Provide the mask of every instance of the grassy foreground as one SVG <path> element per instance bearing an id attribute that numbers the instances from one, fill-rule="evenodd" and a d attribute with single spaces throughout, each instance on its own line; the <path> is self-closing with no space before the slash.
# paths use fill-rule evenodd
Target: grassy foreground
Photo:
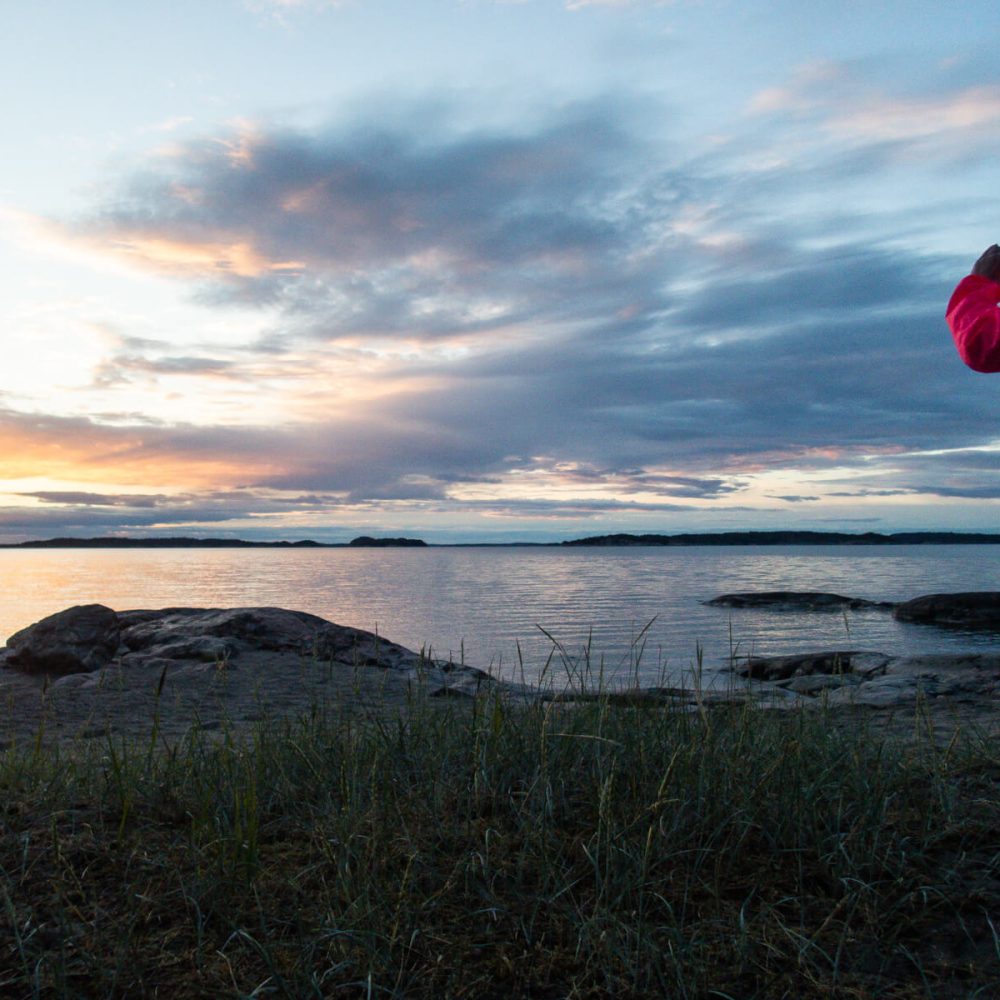
<path id="1" fill-rule="evenodd" d="M 0 753 L 0 997 L 25 997 L 575 997 L 739 998 L 997 997 L 1000 986 L 1000 749 L 974 736 L 937 749 L 929 739 L 891 740 L 859 723 L 840 726 L 822 712 L 783 714 L 733 707 L 696 714 L 596 702 L 580 706 L 515 706 L 491 695 L 470 706 L 413 706 L 405 717 L 360 722 L 324 712 L 219 738 L 196 732 L 171 749 L 100 740 L 59 752 L 27 746 Z"/>

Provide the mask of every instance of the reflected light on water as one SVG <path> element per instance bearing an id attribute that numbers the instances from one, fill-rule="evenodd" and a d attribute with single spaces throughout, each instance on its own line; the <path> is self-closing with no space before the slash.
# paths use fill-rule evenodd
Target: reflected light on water
<path id="1" fill-rule="evenodd" d="M 631 676 L 635 657 L 631 645 L 649 623 L 638 673 L 643 683 L 689 678 L 701 645 L 708 668 L 725 663 L 730 652 L 778 654 L 826 648 L 874 649 L 897 654 L 993 647 L 995 636 L 963 634 L 897 623 L 887 613 L 870 611 L 798 613 L 705 607 L 702 602 L 727 591 L 823 590 L 877 600 L 903 600 L 926 593 L 968 590 L 1000 590 L 1000 546 L 915 546 L 872 549 L 855 547 L 523 548 L 322 549 L 0 550 L 0 638 L 67 606 L 97 602 L 116 608 L 278 606 L 309 612 L 339 623 L 374 631 L 413 649 L 425 648 L 507 676 L 520 677 L 519 644 L 526 680 L 537 679 L 554 647 L 542 628 L 575 659 L 589 644 L 593 670 Z M 557 675 L 562 668 L 558 654 L 550 668 Z"/>

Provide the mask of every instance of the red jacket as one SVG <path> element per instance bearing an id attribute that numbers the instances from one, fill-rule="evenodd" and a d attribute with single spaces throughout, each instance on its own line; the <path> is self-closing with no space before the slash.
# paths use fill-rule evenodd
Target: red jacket
<path id="1" fill-rule="evenodd" d="M 946 313 L 946 319 L 951 329 L 956 346 L 963 361 L 973 370 L 984 373 L 1000 371 L 1000 284 L 979 275 L 969 275 L 960 282 L 949 301 Z"/>

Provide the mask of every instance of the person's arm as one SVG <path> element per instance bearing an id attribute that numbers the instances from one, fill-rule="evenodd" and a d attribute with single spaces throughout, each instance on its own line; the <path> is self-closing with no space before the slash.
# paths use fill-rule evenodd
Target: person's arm
<path id="1" fill-rule="evenodd" d="M 956 288 L 947 307 L 946 318 L 961 358 L 972 370 L 985 373 L 1000 372 L 1000 259 L 1000 246 L 993 244 L 977 261 L 970 275 L 963 279 Z"/>

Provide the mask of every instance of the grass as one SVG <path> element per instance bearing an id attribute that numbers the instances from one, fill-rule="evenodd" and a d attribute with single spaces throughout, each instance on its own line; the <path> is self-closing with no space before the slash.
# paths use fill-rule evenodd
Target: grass
<path id="1" fill-rule="evenodd" d="M 847 726 L 825 712 L 769 713 L 740 705 L 691 712 L 596 702 L 526 705 L 488 693 L 471 704 L 415 702 L 405 714 L 352 718 L 318 706 L 305 717 L 210 735 L 196 730 L 175 745 L 129 743 L 109 737 L 58 749 L 26 744 L 0 753 L 0 996 L 7 998 L 404 997 L 951 998 L 1000 996 L 1000 751 L 974 734 L 941 748 L 917 729 L 914 740 L 891 739 L 859 720 Z"/>

